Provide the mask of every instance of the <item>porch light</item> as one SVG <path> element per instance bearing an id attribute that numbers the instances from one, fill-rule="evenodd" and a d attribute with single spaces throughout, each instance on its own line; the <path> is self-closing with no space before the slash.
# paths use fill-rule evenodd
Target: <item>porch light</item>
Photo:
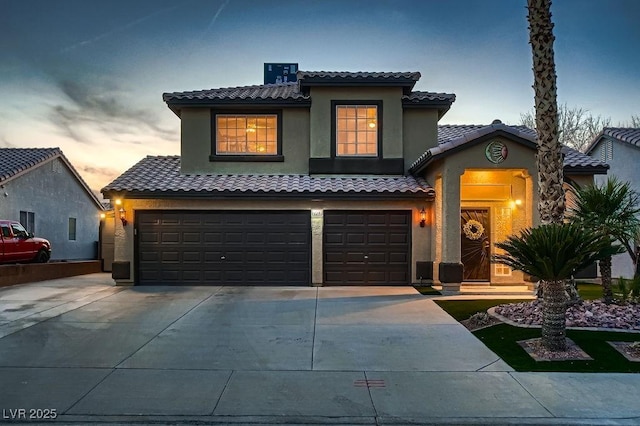
<path id="1" fill-rule="evenodd" d="M 522 200 L 520 199 L 511 199 L 509 203 L 511 208 L 514 209 L 521 206 L 522 204 Z"/>
<path id="2" fill-rule="evenodd" d="M 119 206 L 118 213 L 119 211 L 119 216 L 122 222 L 122 226 L 127 226 L 128 222 L 126 218 L 126 211 L 123 206 L 122 204 L 122 200 L 120 199 L 116 199 L 115 202 L 115 206 Z"/>
<path id="3" fill-rule="evenodd" d="M 425 227 L 426 221 L 426 212 L 424 208 L 424 206 L 420 211 L 420 227 Z"/>
<path id="4" fill-rule="evenodd" d="M 128 222 L 126 218 L 126 212 L 124 208 L 122 206 L 119 210 L 119 213 L 121 221 L 123 226 L 127 226 Z"/>

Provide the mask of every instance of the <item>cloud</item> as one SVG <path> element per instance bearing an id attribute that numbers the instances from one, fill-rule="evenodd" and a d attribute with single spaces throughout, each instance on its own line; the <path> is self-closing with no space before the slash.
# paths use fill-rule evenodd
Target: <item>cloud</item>
<path id="1" fill-rule="evenodd" d="M 229 0 L 225 0 L 219 7 L 209 23 L 203 34 L 203 36 L 212 29 L 216 21 L 223 10 L 229 3 Z"/>
<path id="2" fill-rule="evenodd" d="M 140 134 L 168 141 L 175 141 L 175 130 L 161 126 L 159 117 L 150 109 L 136 106 L 136 102 L 131 93 L 116 84 L 97 80 L 88 85 L 80 80 L 58 79 L 54 82 L 57 87 L 65 96 L 67 102 L 57 102 L 50 107 L 48 114 L 49 121 L 64 135 L 78 142 L 85 143 L 90 143 L 87 137 L 87 131 L 94 130 L 104 134 L 111 138 L 115 135 L 136 135 Z"/>
<path id="3" fill-rule="evenodd" d="M 59 52 L 66 53 L 79 48 L 85 47 L 106 38 L 118 33 L 129 29 L 159 14 L 173 10 L 179 6 L 171 6 L 154 12 L 140 18 L 134 20 L 123 25 L 89 39 L 78 42 L 64 48 Z"/>

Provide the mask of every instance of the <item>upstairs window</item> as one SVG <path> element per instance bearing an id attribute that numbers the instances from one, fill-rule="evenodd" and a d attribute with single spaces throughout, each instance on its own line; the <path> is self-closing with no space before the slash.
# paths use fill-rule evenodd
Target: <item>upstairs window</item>
<path id="1" fill-rule="evenodd" d="M 215 119 L 216 131 L 216 155 L 222 155 L 261 156 L 278 155 L 278 130 L 277 128 L 278 118 L 276 114 L 247 114 L 243 115 L 227 114 L 218 114 Z"/>
<path id="2" fill-rule="evenodd" d="M 365 156 L 374 157 L 378 156 L 379 126 L 378 109 L 378 105 L 336 105 L 336 156 Z"/>

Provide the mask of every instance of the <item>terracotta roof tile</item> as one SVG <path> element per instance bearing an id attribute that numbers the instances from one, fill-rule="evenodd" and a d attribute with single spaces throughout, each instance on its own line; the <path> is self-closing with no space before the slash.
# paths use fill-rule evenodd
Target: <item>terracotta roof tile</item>
<path id="1" fill-rule="evenodd" d="M 148 156 L 135 165 L 103 189 L 103 193 L 124 191 L 134 193 L 148 193 L 160 196 L 168 194 L 224 194 L 239 195 L 272 194 L 288 195 L 339 194 L 351 193 L 380 195 L 385 194 L 408 194 L 432 196 L 435 192 L 423 179 L 410 176 L 390 177 L 326 177 L 303 175 L 229 175 L 203 174 L 180 174 L 180 156 Z"/>

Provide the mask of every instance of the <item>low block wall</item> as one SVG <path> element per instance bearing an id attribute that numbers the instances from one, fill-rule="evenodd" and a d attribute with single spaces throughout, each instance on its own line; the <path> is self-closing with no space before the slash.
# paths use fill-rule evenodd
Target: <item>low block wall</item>
<path id="1" fill-rule="evenodd" d="M 52 262 L 44 264 L 20 264 L 0 265 L 0 287 L 59 278 L 81 275 L 101 272 L 101 262 L 97 260 L 91 260 L 89 261 Z"/>

